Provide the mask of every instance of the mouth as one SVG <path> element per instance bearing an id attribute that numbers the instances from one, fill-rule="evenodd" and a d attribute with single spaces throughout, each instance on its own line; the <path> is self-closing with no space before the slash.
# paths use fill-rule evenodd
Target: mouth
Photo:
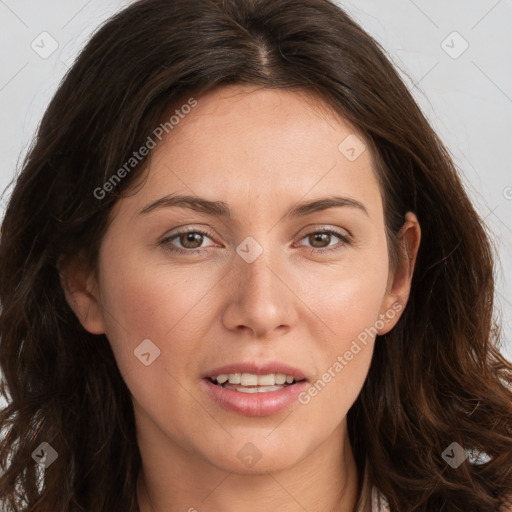
<path id="1" fill-rule="evenodd" d="M 296 378 L 292 375 L 288 375 L 283 373 L 272 373 L 260 375 L 249 373 L 236 372 L 236 373 L 222 374 L 208 378 L 212 383 L 223 388 L 244 393 L 258 393 L 275 392 L 296 384 L 305 381 L 305 378 Z"/>
<path id="2" fill-rule="evenodd" d="M 298 397 L 307 387 L 307 379 L 301 371 L 288 365 L 277 361 L 271 362 L 260 362 L 248 361 L 236 363 L 211 370 L 202 375 L 203 389 L 208 399 L 225 410 L 244 416 L 267 416 L 280 413 L 293 405 L 297 401 Z"/>

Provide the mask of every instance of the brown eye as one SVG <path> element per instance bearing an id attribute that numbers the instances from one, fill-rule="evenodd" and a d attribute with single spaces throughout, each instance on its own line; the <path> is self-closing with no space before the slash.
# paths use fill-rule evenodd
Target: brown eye
<path id="1" fill-rule="evenodd" d="M 196 254 L 208 250 L 209 246 L 204 246 L 205 239 L 212 239 L 210 232 L 195 229 L 193 230 L 178 232 L 166 238 L 160 242 L 165 249 L 172 252 L 183 254 Z"/>
<path id="2" fill-rule="evenodd" d="M 186 233 L 179 234 L 179 240 L 183 247 L 189 249 L 194 249 L 199 248 L 202 244 L 204 238 L 202 234 L 198 232 L 190 232 Z"/>
<path id="3" fill-rule="evenodd" d="M 318 232 L 319 233 L 314 233 L 309 235 L 308 237 L 309 241 L 310 242 L 312 247 L 319 248 L 323 248 L 328 246 L 332 235 L 328 233 Z"/>
<path id="4" fill-rule="evenodd" d="M 308 245 L 305 247 L 310 249 L 312 253 L 324 253 L 330 251 L 340 250 L 351 242 L 350 235 L 333 229 L 323 229 L 306 233 L 302 239 L 303 240 L 307 239 Z M 341 241 L 337 243 L 331 243 L 336 238 Z"/>

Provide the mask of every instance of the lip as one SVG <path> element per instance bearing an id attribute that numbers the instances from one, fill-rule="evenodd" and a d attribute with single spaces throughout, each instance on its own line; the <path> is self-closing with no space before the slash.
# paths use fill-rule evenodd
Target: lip
<path id="1" fill-rule="evenodd" d="M 279 361 L 245 361 L 226 365 L 210 370 L 202 376 L 202 382 L 206 394 L 219 406 L 228 411 L 247 416 L 260 417 L 276 414 L 284 410 L 298 400 L 298 395 L 307 388 L 308 382 L 301 370 Z M 288 385 L 277 391 L 250 393 L 244 393 L 222 387 L 213 383 L 210 379 L 219 376 L 220 374 L 247 373 L 256 375 L 281 374 L 294 377 L 298 382 Z"/>
<path id="2" fill-rule="evenodd" d="M 309 383 L 305 380 L 286 386 L 280 390 L 269 392 L 245 393 L 225 388 L 215 384 L 206 376 L 201 382 L 205 389 L 205 393 L 219 406 L 228 411 L 242 415 L 256 417 L 267 416 L 279 413 L 287 408 L 293 403 L 298 400 L 298 395 L 306 389 Z"/>
<path id="3" fill-rule="evenodd" d="M 278 373 L 293 377 L 297 380 L 301 380 L 305 379 L 304 374 L 298 369 L 281 362 L 276 361 L 262 362 L 249 361 L 230 364 L 210 370 L 201 377 L 204 379 L 216 377 L 222 374 L 247 373 L 258 375 L 265 375 Z M 279 392 L 271 392 L 273 393 L 280 393 Z"/>

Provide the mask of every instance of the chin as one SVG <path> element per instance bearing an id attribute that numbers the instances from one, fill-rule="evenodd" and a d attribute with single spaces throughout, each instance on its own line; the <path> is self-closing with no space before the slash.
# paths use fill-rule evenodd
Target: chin
<path id="1" fill-rule="evenodd" d="M 264 475 L 270 472 L 279 472 L 289 469 L 302 459 L 305 453 L 297 443 L 297 439 L 290 436 L 287 444 L 284 439 L 265 439 L 271 430 L 266 430 L 257 435 L 244 435 L 231 437 L 226 441 L 224 446 L 220 443 L 211 443 L 210 447 L 214 445 L 215 451 L 208 453 L 204 453 L 204 458 L 213 466 L 224 471 L 242 475 Z"/>

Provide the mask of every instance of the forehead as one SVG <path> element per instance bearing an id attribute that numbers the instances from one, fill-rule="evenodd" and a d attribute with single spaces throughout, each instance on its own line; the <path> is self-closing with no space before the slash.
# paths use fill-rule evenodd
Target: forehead
<path id="1" fill-rule="evenodd" d="M 263 206 L 265 200 L 282 202 L 295 201 L 301 197 L 340 193 L 381 207 L 380 194 L 374 172 L 372 156 L 365 142 L 352 125 L 343 119 L 313 95 L 300 91 L 255 88 L 254 86 L 234 85 L 215 90 L 197 98 L 197 105 L 184 114 L 152 152 L 143 187 L 133 199 L 141 204 L 173 192 L 193 194 L 214 200 L 221 199 L 228 203 L 243 205 L 244 198 L 257 196 Z M 177 110 L 175 106 L 169 117 Z"/>

